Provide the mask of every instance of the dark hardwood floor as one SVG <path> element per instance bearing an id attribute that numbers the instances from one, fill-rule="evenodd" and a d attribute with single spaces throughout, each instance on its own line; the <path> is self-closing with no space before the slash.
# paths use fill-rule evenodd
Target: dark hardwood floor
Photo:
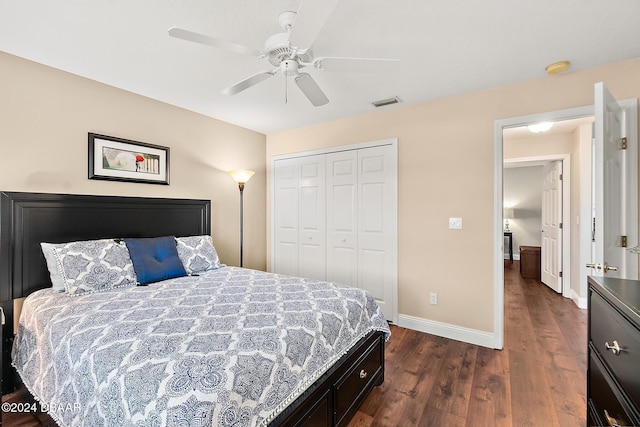
<path id="1" fill-rule="evenodd" d="M 586 311 L 578 309 L 573 302 L 555 293 L 537 280 L 520 278 L 518 261 L 511 263 L 507 261 L 505 265 L 505 345 L 503 350 L 494 350 L 393 326 L 392 337 L 386 347 L 386 371 L 384 385 L 373 390 L 348 427 L 454 426 L 543 426 L 582 427 L 586 425 Z M 17 415 L 4 413 L 4 426 L 27 427 L 41 427 L 41 423 L 30 414 Z M 9 399 L 21 402 L 22 396 L 12 395 Z"/>
<path id="2" fill-rule="evenodd" d="M 397 327 L 392 328 L 392 335 L 386 350 L 386 370 L 384 385 L 373 390 L 348 427 L 417 426 L 499 426 L 584 427 L 586 423 L 586 368 L 587 312 L 577 308 L 575 304 L 534 279 L 524 279 L 519 275 L 519 261 L 511 262 L 505 263 L 505 343 L 503 350 L 494 350 Z"/>

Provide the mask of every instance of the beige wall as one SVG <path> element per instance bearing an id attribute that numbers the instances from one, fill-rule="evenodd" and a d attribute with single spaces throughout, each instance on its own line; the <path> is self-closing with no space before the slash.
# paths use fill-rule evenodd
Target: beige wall
<path id="1" fill-rule="evenodd" d="M 204 198 L 212 200 L 213 235 L 223 263 L 238 264 L 238 189 L 224 171 L 240 167 L 257 170 L 245 191 L 245 266 L 262 269 L 269 265 L 269 168 L 271 156 L 314 149 L 399 137 L 399 313 L 482 331 L 493 330 L 493 177 L 494 163 L 493 130 L 494 120 L 593 104 L 593 84 L 602 80 L 619 100 L 640 96 L 640 59 L 499 88 L 461 95 L 419 105 L 396 108 L 309 127 L 263 135 L 47 67 L 0 53 L 0 190 L 163 197 Z M 171 182 L 169 186 L 87 180 L 87 136 L 89 131 L 171 147 Z M 452 231 L 446 227 L 450 216 L 463 217 L 464 230 Z M 439 293 L 438 306 L 428 305 L 428 292 Z"/>
<path id="2" fill-rule="evenodd" d="M 0 52 L 0 190 L 37 192 L 211 199 L 212 203 L 212 234 L 222 262 L 237 265 L 239 257 L 239 194 L 237 185 L 225 171 L 232 169 L 254 169 L 257 173 L 245 188 L 245 237 L 244 252 L 245 266 L 260 269 L 266 268 L 265 189 L 265 136 L 261 134 L 35 63 Z M 87 175 L 88 131 L 170 147 L 170 186 L 89 180 Z"/>
<path id="3" fill-rule="evenodd" d="M 640 97 L 640 59 L 591 69 L 448 98 L 412 106 L 399 107 L 314 126 L 267 134 L 267 161 L 275 155 L 395 137 L 399 140 L 399 313 L 433 321 L 489 332 L 493 332 L 493 241 L 493 226 L 494 168 L 503 166 L 494 164 L 494 124 L 496 120 L 593 104 L 593 84 L 602 80 L 619 100 Z M 448 217 L 463 217 L 463 230 L 456 231 L 448 230 Z M 438 292 L 439 299 L 437 307 L 428 303 L 428 292 Z"/>

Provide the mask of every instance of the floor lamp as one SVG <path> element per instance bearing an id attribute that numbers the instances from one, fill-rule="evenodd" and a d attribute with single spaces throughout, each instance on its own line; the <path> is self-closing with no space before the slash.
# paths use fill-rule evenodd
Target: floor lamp
<path id="1" fill-rule="evenodd" d="M 238 186 L 240 193 L 240 267 L 244 266 L 243 265 L 243 193 L 245 184 L 255 173 L 254 171 L 246 170 L 233 170 L 228 172 L 232 177 L 238 184 Z"/>

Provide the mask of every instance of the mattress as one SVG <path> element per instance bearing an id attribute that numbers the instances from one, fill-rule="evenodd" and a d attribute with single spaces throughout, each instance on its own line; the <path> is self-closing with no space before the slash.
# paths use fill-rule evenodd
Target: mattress
<path id="1" fill-rule="evenodd" d="M 386 321 L 375 301 L 367 292 L 347 286 L 234 267 L 222 267 L 202 274 L 163 281 L 146 286 L 133 286 L 79 296 L 72 296 L 46 289 L 34 292 L 25 300 L 12 352 L 13 364 L 28 389 L 60 426 L 265 426 L 288 406 L 362 338 L 372 331 L 383 331 L 389 338 L 390 332 Z"/>

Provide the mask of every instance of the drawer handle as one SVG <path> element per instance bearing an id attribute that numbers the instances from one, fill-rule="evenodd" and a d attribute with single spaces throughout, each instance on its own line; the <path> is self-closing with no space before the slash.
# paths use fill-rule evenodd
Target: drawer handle
<path id="1" fill-rule="evenodd" d="M 367 378 L 368 374 L 364 369 L 362 369 L 359 374 L 359 376 L 362 380 L 363 379 Z"/>
<path id="2" fill-rule="evenodd" d="M 614 355 L 619 355 L 622 350 L 617 341 L 615 339 L 613 342 L 613 345 L 609 344 L 609 342 L 605 342 L 605 346 L 606 350 L 611 350 Z"/>
<path id="3" fill-rule="evenodd" d="M 610 416 L 607 410 L 604 410 L 604 414 L 607 421 L 610 427 L 621 427 L 621 425 L 618 421 L 618 420 Z"/>

